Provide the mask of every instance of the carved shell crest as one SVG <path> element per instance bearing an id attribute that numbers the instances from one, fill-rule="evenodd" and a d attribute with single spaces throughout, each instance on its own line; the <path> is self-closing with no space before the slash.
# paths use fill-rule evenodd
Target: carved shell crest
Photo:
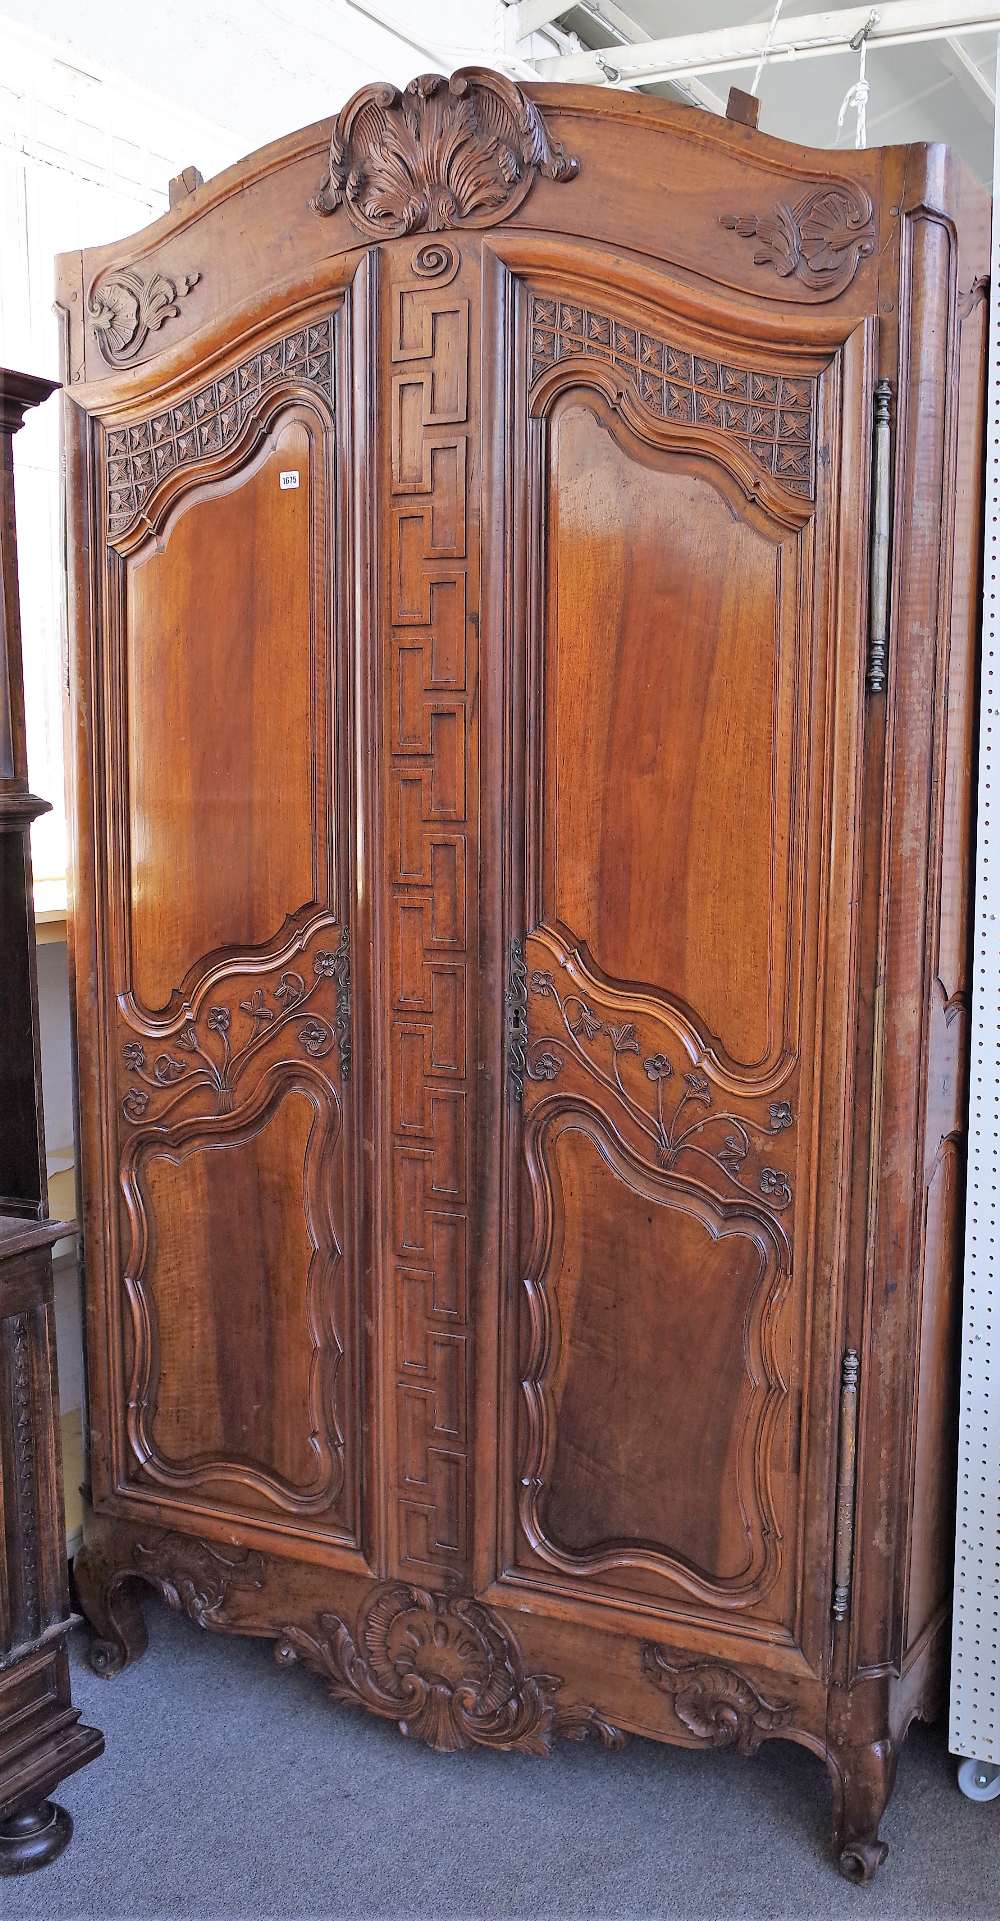
<path id="1" fill-rule="evenodd" d="M 353 96 L 336 120 L 331 138 L 328 173 L 312 204 L 316 212 L 327 215 L 343 205 L 354 225 L 369 237 L 396 238 L 421 230 L 436 231 L 456 224 L 482 228 L 506 217 L 521 203 L 539 173 L 558 183 L 574 178 L 579 164 L 550 140 L 540 111 L 513 82 L 481 68 L 464 68 L 450 77 L 423 74 L 401 91 L 388 83 L 368 86 Z"/>

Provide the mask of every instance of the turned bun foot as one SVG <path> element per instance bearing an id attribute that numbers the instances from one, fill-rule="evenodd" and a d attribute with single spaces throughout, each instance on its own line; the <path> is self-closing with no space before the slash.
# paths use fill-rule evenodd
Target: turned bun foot
<path id="1" fill-rule="evenodd" d="M 65 1850 L 73 1831 L 72 1819 L 68 1812 L 58 1804 L 45 1800 L 0 1820 L 0 1875 L 11 1876 L 35 1871 L 54 1861 Z"/>

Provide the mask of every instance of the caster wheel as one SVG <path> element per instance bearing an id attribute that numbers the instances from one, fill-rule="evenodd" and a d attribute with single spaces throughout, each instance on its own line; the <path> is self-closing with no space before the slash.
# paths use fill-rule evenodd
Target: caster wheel
<path id="1" fill-rule="evenodd" d="M 985 1802 L 1000 1798 L 1000 1767 L 971 1758 L 961 1761 L 957 1773 L 958 1785 L 962 1793 L 972 1801 Z"/>

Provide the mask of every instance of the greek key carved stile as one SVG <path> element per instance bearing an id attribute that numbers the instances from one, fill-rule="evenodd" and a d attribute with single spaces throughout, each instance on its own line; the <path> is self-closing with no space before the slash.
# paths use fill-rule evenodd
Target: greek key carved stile
<path id="1" fill-rule="evenodd" d="M 479 598 L 478 515 L 468 493 L 473 469 L 469 399 L 475 382 L 477 262 L 465 262 L 455 247 L 434 241 L 388 261 L 385 294 L 390 433 L 381 478 L 389 540 L 385 656 L 385 899 L 389 931 L 388 1082 L 391 1102 L 386 1183 L 396 1200 L 386 1229 L 395 1327 L 395 1482 L 392 1505 L 395 1552 L 400 1572 L 420 1579 L 465 1577 L 470 1553 L 472 1343 L 470 1269 L 476 994 L 475 952 L 478 860 L 475 616 Z"/>

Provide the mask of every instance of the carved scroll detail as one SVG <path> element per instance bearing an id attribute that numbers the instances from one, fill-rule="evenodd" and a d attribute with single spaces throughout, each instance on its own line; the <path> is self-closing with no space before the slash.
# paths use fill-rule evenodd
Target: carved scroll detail
<path id="1" fill-rule="evenodd" d="M 508 957 L 508 977 L 505 995 L 505 1028 L 508 1083 L 511 1096 L 517 1103 L 523 1099 L 528 1027 L 527 973 L 522 942 L 515 937 L 510 941 Z"/>
<path id="2" fill-rule="evenodd" d="M 168 320 L 179 316 L 181 299 L 187 296 L 201 278 L 200 271 L 191 271 L 175 281 L 155 272 L 147 281 L 135 268 L 113 269 L 95 282 L 89 295 L 88 308 L 93 320 L 93 329 L 101 355 L 112 367 L 128 366 L 138 357 L 150 335 Z"/>
<path id="3" fill-rule="evenodd" d="M 608 1748 L 622 1748 L 626 1737 L 593 1709 L 579 1704 L 559 1710 L 551 1699 L 564 1684 L 557 1676 L 526 1673 L 518 1646 L 508 1627 L 488 1608 L 470 1597 L 440 1594 L 399 1583 L 376 1588 L 359 1614 L 356 1637 L 337 1614 L 320 1614 L 316 1634 L 296 1625 L 283 1628 L 275 1652 L 280 1665 L 300 1660 L 323 1678 L 333 1700 L 363 1707 L 439 1751 L 448 1752 L 479 1746 L 535 1754 L 547 1754 L 555 1737 L 583 1740 L 590 1734 Z"/>
<path id="4" fill-rule="evenodd" d="M 143 1617 L 133 1591 L 139 1579 L 155 1588 L 171 1608 L 183 1613 L 201 1629 L 226 1626 L 225 1610 L 230 1592 L 256 1592 L 264 1587 L 267 1566 L 259 1553 L 237 1546 L 223 1545 L 164 1530 L 120 1550 L 111 1542 L 89 1540 L 75 1557 L 73 1570 L 75 1591 L 93 1633 L 89 1656 L 92 1668 L 101 1675 L 113 1675 L 143 1654 L 147 1640 Z"/>
<path id="5" fill-rule="evenodd" d="M 542 114 L 514 82 L 482 68 L 466 68 L 447 78 L 434 74 L 419 76 L 402 91 L 389 84 L 370 85 L 357 92 L 338 115 L 331 138 L 327 175 L 311 206 L 325 216 L 343 205 L 353 224 L 369 238 L 396 238 L 425 229 L 432 232 L 451 226 L 487 227 L 505 218 L 521 203 L 539 173 L 556 183 L 573 179 L 579 164 L 549 139 Z"/>
<path id="6" fill-rule="evenodd" d="M 596 358 L 626 373 L 638 398 L 650 412 L 677 425 L 718 429 L 748 452 L 756 464 L 794 494 L 811 498 L 815 490 L 815 381 L 808 377 L 790 377 L 764 370 L 752 370 L 704 357 L 610 314 L 575 303 L 533 296 L 531 304 L 531 381 L 557 362 L 578 355 Z"/>
<path id="7" fill-rule="evenodd" d="M 270 386 L 283 379 L 314 385 L 332 406 L 334 397 L 333 318 L 328 316 L 269 344 L 169 409 L 126 427 L 109 431 L 106 437 L 109 535 L 113 538 L 123 533 L 136 518 L 156 485 L 170 472 L 225 450 L 237 437 Z"/>
<path id="8" fill-rule="evenodd" d="M 21 1539 L 23 1630 L 29 1637 L 39 1627 L 38 1530 L 36 1487 L 37 1466 L 35 1446 L 31 1368 L 31 1345 L 30 1322 L 27 1314 L 19 1313 L 11 1317 L 12 1399 L 12 1432 L 18 1527 Z"/>
<path id="9" fill-rule="evenodd" d="M 811 189 L 793 206 L 780 201 L 772 214 L 727 214 L 720 217 L 721 224 L 745 239 L 759 240 L 753 256 L 754 264 L 771 267 L 781 278 L 795 277 L 808 287 L 834 298 L 848 287 L 861 261 L 873 253 L 875 246 L 874 208 L 867 192 L 856 184 L 844 181 Z"/>
<path id="10" fill-rule="evenodd" d="M 757 1751 L 763 1739 L 789 1726 L 793 1711 L 791 1703 L 768 1701 L 741 1673 L 719 1662 L 686 1659 L 652 1642 L 644 1642 L 642 1650 L 642 1670 L 659 1690 L 671 1697 L 677 1720 L 698 1738 L 717 1750 L 731 1748 L 748 1757 Z"/>
<path id="11" fill-rule="evenodd" d="M 185 1613 L 197 1626 L 204 1627 L 217 1623 L 231 1589 L 254 1592 L 264 1586 L 265 1564 L 259 1552 L 204 1541 L 174 1533 L 163 1533 L 146 1542 L 137 1539 L 132 1553 L 136 1573 L 156 1587 L 171 1608 Z"/>
<path id="12" fill-rule="evenodd" d="M 792 1201 L 792 1189 L 786 1173 L 769 1165 L 757 1166 L 755 1190 L 743 1179 L 755 1140 L 776 1138 L 794 1126 L 794 1112 L 787 1099 L 769 1102 L 769 1122 L 716 1109 L 709 1077 L 693 1066 L 679 1072 L 662 1050 L 644 1054 L 636 1026 L 632 1020 L 610 1021 L 597 1014 L 589 1001 L 577 993 L 561 994 L 550 971 L 534 970 L 530 978 L 531 997 L 551 1000 L 559 1014 L 552 1031 L 529 1037 L 525 998 L 524 1033 L 519 1043 L 523 1076 L 537 1082 L 557 1080 L 567 1062 L 574 1061 L 615 1096 L 653 1145 L 657 1165 L 671 1171 L 684 1155 L 710 1160 L 741 1192 L 755 1192 L 771 1207 L 782 1212 Z M 635 1072 L 626 1080 L 625 1070 L 630 1056 L 641 1062 L 644 1081 Z"/>
<path id="13" fill-rule="evenodd" d="M 294 1023 L 298 1045 L 311 1059 L 323 1059 L 339 1039 L 342 1077 L 348 1077 L 351 1061 L 348 938 L 345 926 L 338 951 L 318 950 L 313 957 L 313 978 L 309 986 L 296 970 L 284 970 L 268 997 L 259 985 L 237 1005 L 249 1023 L 249 1032 L 239 1046 L 233 1047 L 232 1034 L 234 1008 L 224 1002 L 209 1004 L 203 1025 L 190 1011 L 168 1046 L 156 1055 L 150 1068 L 145 1045 L 134 1039 L 122 1045 L 122 1059 L 133 1080 L 122 1101 L 122 1114 L 127 1122 L 160 1121 L 194 1088 L 209 1088 L 219 1114 L 233 1112 L 238 1084 L 251 1059 L 286 1027 Z M 328 978 L 337 983 L 336 1027 L 306 1006 Z M 157 1105 L 157 1097 L 171 1096 L 165 1105 Z"/>

